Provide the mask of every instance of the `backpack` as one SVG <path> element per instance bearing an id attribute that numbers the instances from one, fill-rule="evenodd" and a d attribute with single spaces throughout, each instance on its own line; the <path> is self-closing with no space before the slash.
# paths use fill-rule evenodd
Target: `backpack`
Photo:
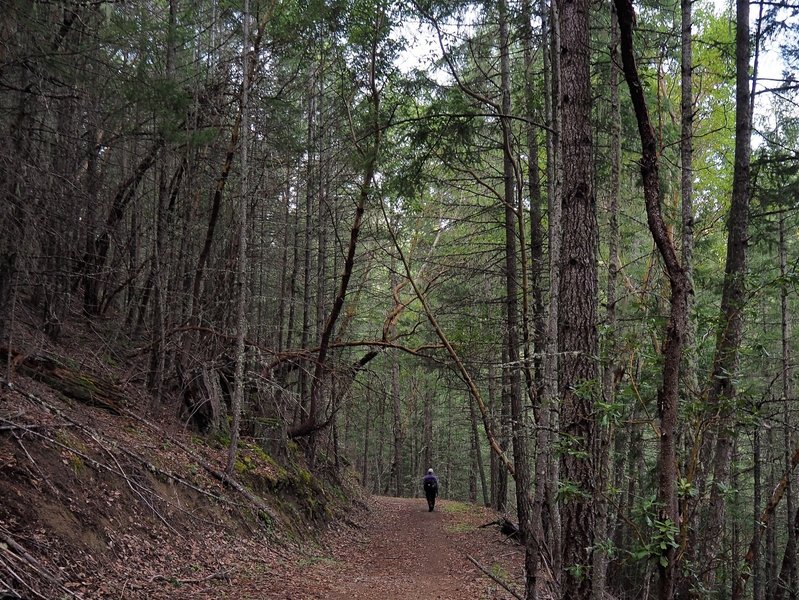
<path id="1" fill-rule="evenodd" d="M 425 492 L 432 492 L 437 490 L 438 486 L 437 481 L 433 478 L 425 478 L 423 486 L 424 486 Z"/>

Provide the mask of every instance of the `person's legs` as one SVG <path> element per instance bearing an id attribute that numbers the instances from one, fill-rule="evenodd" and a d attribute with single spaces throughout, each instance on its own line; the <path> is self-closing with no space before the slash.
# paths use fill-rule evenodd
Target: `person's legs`
<path id="1" fill-rule="evenodd" d="M 429 512 L 432 512 L 434 508 L 435 499 L 435 495 L 432 494 L 428 492 L 426 494 L 427 503 L 428 503 Z"/>

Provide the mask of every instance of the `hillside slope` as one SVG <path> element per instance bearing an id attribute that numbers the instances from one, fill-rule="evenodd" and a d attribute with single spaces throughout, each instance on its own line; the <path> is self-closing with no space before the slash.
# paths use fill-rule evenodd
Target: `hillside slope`
<path id="1" fill-rule="evenodd" d="M 72 597 L 91 598 L 228 598 L 237 581 L 275 570 L 289 557 L 301 552 L 327 528 L 334 527 L 360 506 L 356 482 L 342 482 L 332 474 L 325 481 L 310 474 L 297 447 L 288 442 L 278 457 L 268 455 L 257 439 L 242 439 L 234 482 L 223 477 L 228 442 L 223 436 L 205 437 L 184 427 L 178 416 L 167 412 L 148 418 L 142 417 L 153 401 L 130 374 L 136 370 L 90 331 L 78 331 L 58 346 L 40 337 L 22 340 L 14 350 L 0 349 L 4 370 L 0 390 L 0 591 L 7 597 L 42 598 Z"/>

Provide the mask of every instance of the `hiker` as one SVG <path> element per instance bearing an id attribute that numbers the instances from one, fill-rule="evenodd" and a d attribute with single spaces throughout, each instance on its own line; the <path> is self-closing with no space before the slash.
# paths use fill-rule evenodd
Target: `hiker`
<path id="1" fill-rule="evenodd" d="M 438 491 L 439 482 L 432 468 L 429 468 L 423 480 L 423 486 L 430 513 L 434 510 L 435 501 Z"/>

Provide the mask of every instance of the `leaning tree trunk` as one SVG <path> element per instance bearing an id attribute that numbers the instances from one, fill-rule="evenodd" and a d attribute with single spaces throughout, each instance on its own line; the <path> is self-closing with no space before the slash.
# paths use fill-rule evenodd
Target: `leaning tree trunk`
<path id="1" fill-rule="evenodd" d="M 307 418 L 289 431 L 289 436 L 294 439 L 309 436 L 309 446 L 313 460 L 315 437 L 316 433 L 330 424 L 335 416 L 333 412 L 326 421 L 320 421 L 317 417 L 318 407 L 320 403 L 323 378 L 325 373 L 327 357 L 336 324 L 344 306 L 345 299 L 354 267 L 355 256 L 367 201 L 371 197 L 374 176 L 376 171 L 381 142 L 380 107 L 380 92 L 376 78 L 378 50 L 377 39 L 372 39 L 371 62 L 369 74 L 371 126 L 372 146 L 361 150 L 364 163 L 364 170 L 360 185 L 356 207 L 340 283 L 338 290 L 320 338 L 319 348 L 311 381 L 310 401 L 308 407 Z"/>
<path id="2" fill-rule="evenodd" d="M 658 494 L 661 510 L 660 519 L 670 527 L 664 534 L 665 547 L 658 562 L 659 579 L 658 594 L 661 600 L 671 600 L 674 594 L 677 526 L 679 522 L 676 483 L 677 472 L 676 447 L 681 353 L 687 325 L 690 284 L 678 257 L 661 212 L 658 167 L 658 145 L 649 115 L 633 52 L 633 25 L 635 17 L 631 0 L 615 0 L 620 28 L 623 67 L 635 113 L 642 147 L 641 169 L 648 226 L 662 259 L 669 279 L 671 308 L 663 346 L 662 384 L 658 392 L 658 402 L 660 421 L 660 445 L 658 463 Z"/>

